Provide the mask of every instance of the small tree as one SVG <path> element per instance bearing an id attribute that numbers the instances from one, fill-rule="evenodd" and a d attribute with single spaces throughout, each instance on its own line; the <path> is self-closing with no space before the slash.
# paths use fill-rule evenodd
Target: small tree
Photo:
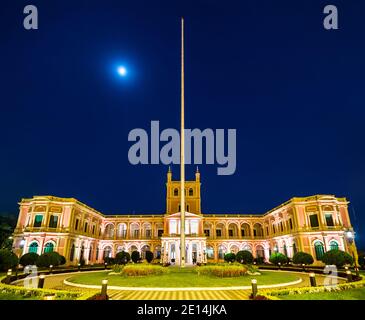
<path id="1" fill-rule="evenodd" d="M 145 253 L 145 257 L 148 263 L 151 263 L 154 257 L 153 253 L 150 251 L 146 251 Z"/>
<path id="2" fill-rule="evenodd" d="M 282 265 L 287 263 L 288 262 L 288 258 L 284 254 L 277 252 L 272 254 L 269 259 L 270 262 L 276 265 L 279 265 L 279 262 Z"/>
<path id="3" fill-rule="evenodd" d="M 18 258 L 13 252 L 7 249 L 0 249 L 0 271 L 6 271 L 9 269 L 15 268 L 18 264 L 19 259 Z"/>
<path id="4" fill-rule="evenodd" d="M 309 254 L 304 252 L 298 252 L 294 254 L 293 258 L 293 262 L 294 264 L 303 265 L 309 265 L 313 264 L 314 260 L 312 256 L 312 255 Z"/>
<path id="5" fill-rule="evenodd" d="M 120 251 L 122 252 L 118 252 L 115 257 L 115 263 L 118 264 L 123 264 L 123 265 L 128 263 L 129 262 L 131 258 L 129 253 L 124 251 Z"/>
<path id="6" fill-rule="evenodd" d="M 115 258 L 111 257 L 104 257 L 104 262 L 108 264 L 108 265 L 112 265 L 116 263 L 117 263 Z"/>
<path id="7" fill-rule="evenodd" d="M 61 261 L 61 256 L 56 252 L 47 252 L 49 253 L 44 253 L 38 257 L 36 264 L 39 267 L 43 267 L 45 268 L 50 266 L 51 265 L 56 266 L 60 265 Z"/>
<path id="8" fill-rule="evenodd" d="M 39 256 L 38 254 L 33 252 L 30 252 L 25 254 L 20 258 L 19 263 L 23 266 L 32 265 L 36 265 L 37 259 L 38 261 Z"/>
<path id="9" fill-rule="evenodd" d="M 243 264 L 252 264 L 254 260 L 253 256 L 251 252 L 247 250 L 242 250 L 244 251 L 239 251 L 236 255 L 236 261 Z"/>
<path id="10" fill-rule="evenodd" d="M 364 253 L 360 253 L 358 257 L 358 264 L 362 267 L 360 268 L 364 268 L 365 264 L 365 255 Z"/>
<path id="11" fill-rule="evenodd" d="M 226 253 L 224 256 L 224 260 L 227 262 L 233 263 L 236 259 L 236 255 L 235 254 L 231 252 L 232 253 Z"/>
<path id="12" fill-rule="evenodd" d="M 131 255 L 131 258 L 134 263 L 137 263 L 140 259 L 140 253 L 137 251 L 133 251 Z"/>
<path id="13" fill-rule="evenodd" d="M 332 250 L 328 251 L 323 255 L 322 260 L 326 265 L 336 265 L 337 267 L 341 267 L 347 264 L 351 265 L 353 263 L 353 259 L 351 255 L 346 252 L 336 249 L 337 250 Z"/>

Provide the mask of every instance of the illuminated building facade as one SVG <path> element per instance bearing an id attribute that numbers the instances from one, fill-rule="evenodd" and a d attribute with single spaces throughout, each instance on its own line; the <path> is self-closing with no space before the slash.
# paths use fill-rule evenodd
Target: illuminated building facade
<path id="1" fill-rule="evenodd" d="M 51 251 L 56 251 L 65 256 L 68 264 L 78 264 L 82 256 L 86 264 L 103 263 L 105 255 L 111 257 L 122 250 L 130 252 L 138 250 L 143 258 L 148 249 L 162 262 L 170 262 L 179 264 L 180 240 L 180 181 L 173 181 L 170 169 L 167 174 L 166 191 L 166 212 L 162 214 L 105 215 L 72 198 L 59 198 L 51 196 L 35 196 L 30 199 L 22 199 L 17 225 L 14 234 L 14 251 L 19 255 L 29 252 L 41 253 Z M 223 260 L 224 253 L 242 250 L 250 250 L 255 257 L 261 257 L 267 262 L 271 253 L 278 251 L 290 257 L 297 251 L 310 252 L 318 265 L 323 252 L 336 248 L 352 253 L 346 235 L 353 231 L 348 212 L 348 201 L 344 198 L 338 198 L 332 195 L 318 195 L 306 197 L 295 197 L 262 215 L 250 214 L 201 214 L 200 174 L 197 170 L 194 181 L 185 181 L 186 209 L 185 226 L 186 264 Z"/>

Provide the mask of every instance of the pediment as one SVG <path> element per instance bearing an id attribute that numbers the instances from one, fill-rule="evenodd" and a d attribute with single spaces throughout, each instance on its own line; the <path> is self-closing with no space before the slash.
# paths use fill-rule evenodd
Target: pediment
<path id="1" fill-rule="evenodd" d="M 201 217 L 202 216 L 194 213 L 186 212 L 185 213 L 185 218 L 196 218 L 200 219 Z M 175 213 L 168 215 L 168 218 L 180 218 L 181 214 L 181 212 L 176 212 L 178 213 Z"/>

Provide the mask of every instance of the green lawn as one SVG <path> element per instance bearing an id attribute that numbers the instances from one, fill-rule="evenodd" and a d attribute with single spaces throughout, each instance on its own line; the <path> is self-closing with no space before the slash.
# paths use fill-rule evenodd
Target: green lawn
<path id="1" fill-rule="evenodd" d="M 337 292 L 314 293 L 308 294 L 297 295 L 292 295 L 280 296 L 279 298 L 283 300 L 365 300 L 365 286 L 364 288 L 354 289 Z"/>
<path id="2" fill-rule="evenodd" d="M 66 280 L 76 283 L 95 285 L 101 285 L 101 282 L 104 278 L 109 280 L 108 285 L 131 287 L 216 287 L 239 286 L 244 286 L 251 285 L 251 279 L 255 278 L 258 282 L 258 285 L 275 284 L 294 281 L 299 279 L 298 275 L 293 274 L 268 271 L 263 271 L 261 275 L 253 276 L 246 275 L 241 277 L 223 278 L 213 276 L 199 275 L 194 272 L 192 268 L 187 268 L 183 270 L 176 268 L 170 268 L 169 273 L 160 275 L 133 277 L 128 277 L 120 275 L 107 275 L 111 271 L 106 271 L 83 274 L 79 274 Z"/>

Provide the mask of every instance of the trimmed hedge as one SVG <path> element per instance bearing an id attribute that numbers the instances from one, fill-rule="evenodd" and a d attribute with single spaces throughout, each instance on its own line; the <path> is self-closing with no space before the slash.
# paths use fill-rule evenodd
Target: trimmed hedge
<path id="1" fill-rule="evenodd" d="M 226 265 L 212 265 L 202 266 L 197 269 L 198 274 L 209 275 L 211 275 L 219 277 L 237 277 L 245 275 L 247 272 L 247 267 L 243 266 L 244 265 L 232 264 L 228 264 Z"/>
<path id="2" fill-rule="evenodd" d="M 346 252 L 340 250 L 334 249 L 336 250 L 332 250 L 325 252 L 321 260 L 327 265 L 336 265 L 337 267 L 341 267 L 347 264 L 352 265 L 353 263 L 353 259 L 351 255 Z"/>
<path id="3" fill-rule="evenodd" d="M 22 256 L 21 257 L 19 261 L 19 265 L 20 264 L 25 267 L 25 266 L 32 265 L 36 265 L 37 259 L 38 261 L 39 256 L 38 254 L 33 252 L 28 252 L 30 253 L 27 253 Z"/>
<path id="4" fill-rule="evenodd" d="M 42 300 L 46 296 L 50 295 L 54 295 L 56 300 L 88 300 L 97 294 L 96 290 L 84 291 L 83 292 L 79 291 L 74 291 L 58 290 L 50 289 L 30 288 L 20 287 L 22 286 L 8 285 L 0 282 L 0 294 L 5 293 L 18 295 L 26 297 L 31 297 L 29 296 L 36 297 Z M 5 278 L 2 278 L 1 281 Z"/>
<path id="5" fill-rule="evenodd" d="M 271 290 L 260 290 L 259 294 L 264 296 L 271 300 L 278 300 L 280 296 L 289 295 L 294 295 L 312 293 L 335 292 L 343 291 L 345 290 L 356 289 L 365 287 L 365 279 L 355 282 L 345 283 L 339 284 L 335 286 L 331 286 L 307 287 L 287 288 Z"/>
<path id="6" fill-rule="evenodd" d="M 142 263 L 140 264 L 132 264 L 126 265 L 123 269 L 121 273 L 122 275 L 131 276 L 138 276 L 153 275 L 157 275 L 165 273 L 169 272 L 168 271 L 167 269 L 161 266 L 157 265 Z"/>
<path id="7" fill-rule="evenodd" d="M 231 253 L 233 252 L 229 253 L 226 253 L 224 256 L 224 260 L 227 262 L 231 262 L 231 263 L 235 262 L 236 258 L 236 257 L 235 253 Z"/>

